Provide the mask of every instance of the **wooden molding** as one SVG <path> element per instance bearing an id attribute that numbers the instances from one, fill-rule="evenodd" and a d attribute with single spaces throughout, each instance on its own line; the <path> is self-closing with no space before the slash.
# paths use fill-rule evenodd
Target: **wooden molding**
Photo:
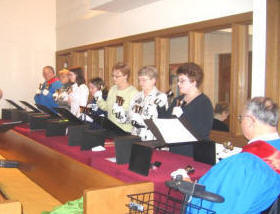
<path id="1" fill-rule="evenodd" d="M 169 58 L 170 48 L 170 43 L 169 38 L 157 38 L 159 37 L 155 38 L 155 65 L 158 71 L 158 75 L 157 86 L 160 91 L 166 92 L 170 89 L 169 82 L 169 76 L 170 78 L 169 69 L 169 62 L 170 56 Z"/>
<path id="2" fill-rule="evenodd" d="M 248 54 L 249 50 L 248 29 L 248 25 L 233 24 L 232 29 L 232 46 L 231 69 L 231 75 L 230 108 L 230 129 L 232 133 L 236 136 L 242 135 L 241 127 L 238 121 L 238 115 L 242 114 L 242 111 L 248 98 Z"/>

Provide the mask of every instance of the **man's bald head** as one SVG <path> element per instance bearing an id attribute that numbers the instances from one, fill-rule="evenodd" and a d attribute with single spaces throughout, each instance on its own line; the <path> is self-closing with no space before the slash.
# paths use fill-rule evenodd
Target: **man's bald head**
<path id="1" fill-rule="evenodd" d="M 48 81 L 55 77 L 55 72 L 53 67 L 51 66 L 45 66 L 43 69 L 43 76 L 46 81 Z"/>

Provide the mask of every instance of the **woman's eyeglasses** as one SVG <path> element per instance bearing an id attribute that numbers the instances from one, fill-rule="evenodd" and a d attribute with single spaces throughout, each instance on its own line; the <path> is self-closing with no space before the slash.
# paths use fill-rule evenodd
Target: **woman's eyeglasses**
<path id="1" fill-rule="evenodd" d="M 117 79 L 123 77 L 123 75 L 112 75 L 112 79 L 113 78 Z"/>
<path id="2" fill-rule="evenodd" d="M 182 84 L 188 80 L 186 79 L 180 79 L 182 80 L 178 79 L 177 82 L 178 84 Z"/>

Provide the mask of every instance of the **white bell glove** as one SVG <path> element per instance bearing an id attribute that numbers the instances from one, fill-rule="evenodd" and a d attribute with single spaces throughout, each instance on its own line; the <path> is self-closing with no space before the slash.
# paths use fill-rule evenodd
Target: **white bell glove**
<path id="1" fill-rule="evenodd" d="M 91 124 L 94 120 L 90 117 L 87 115 L 83 113 L 82 112 L 79 118 L 83 121 L 90 122 Z"/>
<path id="2" fill-rule="evenodd" d="M 158 111 L 156 106 L 154 105 L 149 105 L 147 111 L 148 109 L 148 115 L 145 115 L 146 118 L 150 118 L 153 119 L 158 117 Z"/>
<path id="3" fill-rule="evenodd" d="M 99 90 L 95 92 L 94 97 L 96 101 L 99 101 L 102 97 L 102 92 L 103 91 Z"/>
<path id="4" fill-rule="evenodd" d="M 42 94 L 40 93 L 43 92 L 39 89 L 36 90 L 36 95 Z"/>
<path id="5" fill-rule="evenodd" d="M 53 95 L 53 99 L 56 101 L 57 100 L 59 95 L 58 92 L 55 92 Z"/>
<path id="6" fill-rule="evenodd" d="M 163 107 L 166 106 L 166 105 L 168 101 L 167 102 L 167 98 L 166 94 L 162 94 L 164 93 L 160 94 L 160 95 L 156 97 L 155 102 L 155 104 L 159 106 L 159 107 Z"/>
<path id="7" fill-rule="evenodd" d="M 112 109 L 112 113 L 114 114 L 118 112 L 119 112 L 119 105 L 116 103 L 114 103 Z"/>
<path id="8" fill-rule="evenodd" d="M 112 110 L 115 115 L 116 118 L 118 119 L 119 123 L 125 123 L 127 118 L 126 117 L 125 111 L 123 107 L 118 105 L 118 104 L 115 103 L 113 106 L 113 110 Z"/>
<path id="9" fill-rule="evenodd" d="M 59 97 L 62 101 L 67 102 L 69 94 L 68 96 L 68 93 L 64 91 L 65 92 L 62 92 L 59 96 Z"/>
<path id="10" fill-rule="evenodd" d="M 183 111 L 181 107 L 179 106 L 177 106 L 173 108 L 172 115 L 175 115 L 178 119 L 183 113 Z"/>
<path id="11" fill-rule="evenodd" d="M 43 91 L 43 95 L 47 96 L 49 94 L 49 90 L 45 89 Z"/>
<path id="12" fill-rule="evenodd" d="M 139 136 L 140 137 L 142 141 L 147 141 L 154 140 L 154 136 L 151 131 L 144 128 L 142 129 L 141 130 Z"/>
<path id="13" fill-rule="evenodd" d="M 98 105 L 95 103 L 90 103 L 92 104 L 89 104 L 88 103 L 87 108 L 91 108 L 93 112 L 94 111 L 97 111 L 98 109 Z"/>
<path id="14" fill-rule="evenodd" d="M 138 125 L 145 126 L 144 120 L 142 115 L 141 117 L 141 115 L 137 113 L 133 113 L 130 119 L 133 126 Z"/>
<path id="15" fill-rule="evenodd" d="M 182 175 L 184 181 L 184 179 L 189 179 L 190 178 L 189 175 L 188 175 L 186 170 L 184 169 L 177 169 L 177 170 L 172 172 L 170 175 L 172 179 L 176 179 L 177 174 L 178 175 Z"/>

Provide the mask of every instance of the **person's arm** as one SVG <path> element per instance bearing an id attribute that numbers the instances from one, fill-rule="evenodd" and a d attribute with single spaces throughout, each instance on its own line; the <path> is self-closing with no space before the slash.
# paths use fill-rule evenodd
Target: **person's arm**
<path id="1" fill-rule="evenodd" d="M 97 104 L 100 109 L 104 111 L 108 111 L 108 109 L 107 104 L 110 99 L 114 99 L 112 97 L 112 88 L 111 88 L 108 93 L 108 95 L 106 101 L 103 97 L 102 95 L 100 99 L 98 99 Z"/>
<path id="2" fill-rule="evenodd" d="M 85 85 L 81 85 L 79 88 L 79 106 L 83 106 L 86 107 L 87 105 L 89 93 L 88 87 Z"/>

